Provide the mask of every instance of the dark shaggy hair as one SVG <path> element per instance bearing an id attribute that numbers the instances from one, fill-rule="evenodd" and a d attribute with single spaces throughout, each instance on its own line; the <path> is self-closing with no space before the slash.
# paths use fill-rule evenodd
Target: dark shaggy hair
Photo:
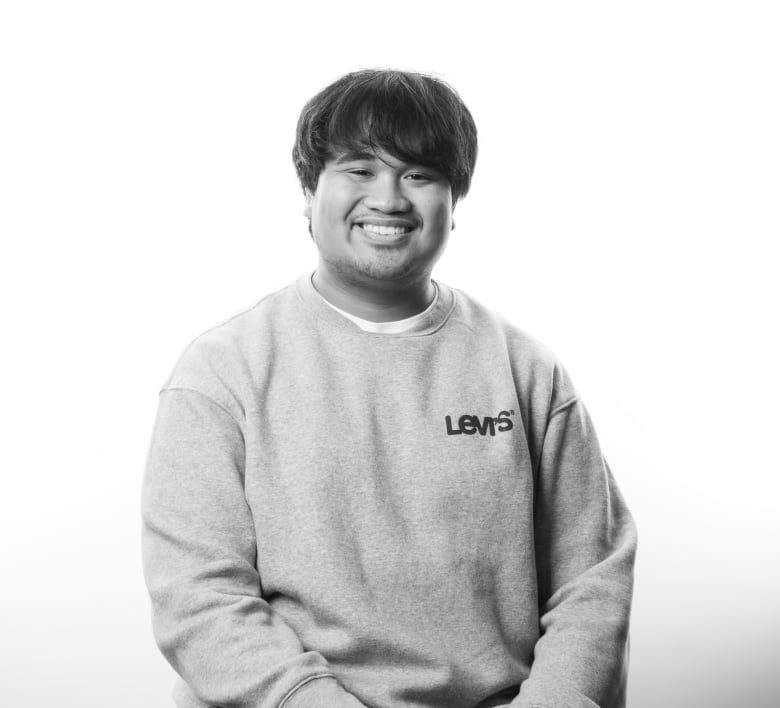
<path id="1" fill-rule="evenodd" d="M 298 120 L 293 160 L 302 188 L 314 192 L 325 162 L 341 154 L 384 151 L 402 161 L 436 169 L 449 181 L 454 203 L 468 192 L 477 156 L 477 131 L 472 116 L 454 89 L 439 79 L 423 74 L 392 70 L 363 70 L 347 74 L 322 90 L 305 105 Z"/>

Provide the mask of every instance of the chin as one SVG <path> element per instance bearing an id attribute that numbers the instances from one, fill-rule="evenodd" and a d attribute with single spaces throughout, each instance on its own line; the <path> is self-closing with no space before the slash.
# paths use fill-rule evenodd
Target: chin
<path id="1" fill-rule="evenodd" d="M 399 260 L 395 258 L 380 258 L 373 257 L 369 259 L 325 259 L 329 270 L 337 275 L 344 282 L 364 285 L 366 281 L 383 282 L 413 282 L 430 274 L 431 268 L 425 268 L 411 260 Z"/>
<path id="2" fill-rule="evenodd" d="M 395 265 L 371 263 L 369 264 L 364 264 L 360 270 L 364 277 L 377 281 L 406 283 L 415 282 L 430 274 L 431 270 L 422 269 L 415 264 L 399 264 Z"/>

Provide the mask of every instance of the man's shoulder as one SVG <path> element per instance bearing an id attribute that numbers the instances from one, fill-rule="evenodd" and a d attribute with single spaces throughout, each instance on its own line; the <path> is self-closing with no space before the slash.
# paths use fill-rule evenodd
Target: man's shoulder
<path id="1" fill-rule="evenodd" d="M 250 305 L 241 308 L 218 323 L 203 332 L 193 340 L 190 346 L 205 345 L 221 342 L 225 344 L 231 343 L 235 346 L 240 346 L 246 338 L 262 333 L 273 322 L 286 316 L 290 309 L 294 307 L 297 300 L 296 289 L 296 281 L 292 281 L 279 288 L 272 290 Z"/>
<path id="2" fill-rule="evenodd" d="M 486 305 L 471 295 L 457 288 L 451 288 L 455 292 L 458 305 L 458 318 L 461 324 L 479 337 L 497 338 L 505 344 L 510 353 L 520 356 L 527 361 L 550 367 L 558 365 L 558 359 L 552 350 L 533 335 L 499 311 Z"/>
<path id="3" fill-rule="evenodd" d="M 469 294 L 453 288 L 458 304 L 458 321 L 467 328 L 481 351 L 490 346 L 491 360 L 501 357 L 508 363 L 515 381 L 519 395 L 532 396 L 548 402 L 553 407 L 574 399 L 576 391 L 564 366 L 551 348 L 501 313 L 487 306 Z"/>
<path id="4" fill-rule="evenodd" d="M 281 327 L 283 322 L 288 321 L 296 307 L 297 297 L 294 281 L 267 294 L 251 305 L 243 308 L 195 337 L 185 348 L 165 386 L 194 386 L 211 379 L 231 380 L 247 369 L 246 363 L 248 358 L 257 356 L 272 345 L 274 338 L 273 330 Z"/>

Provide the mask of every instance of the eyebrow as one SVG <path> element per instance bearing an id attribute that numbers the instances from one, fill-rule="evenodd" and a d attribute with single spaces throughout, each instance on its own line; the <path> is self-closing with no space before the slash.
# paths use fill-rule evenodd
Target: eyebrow
<path id="1" fill-rule="evenodd" d="M 343 153 L 338 156 L 335 161 L 337 164 L 341 164 L 352 161 L 372 161 L 380 159 L 374 153 L 366 152 L 349 152 L 347 153 Z"/>

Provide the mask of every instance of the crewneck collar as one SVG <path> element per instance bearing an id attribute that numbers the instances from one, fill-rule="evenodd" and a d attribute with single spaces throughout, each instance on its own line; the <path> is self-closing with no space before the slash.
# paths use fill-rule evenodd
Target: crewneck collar
<path id="1" fill-rule="evenodd" d="M 438 299 L 438 287 L 434 280 L 432 282 L 434 289 L 434 297 L 430 304 L 425 310 L 406 318 L 400 320 L 380 322 L 375 322 L 358 317 L 338 307 L 326 299 L 322 294 L 317 291 L 321 298 L 332 308 L 348 319 L 356 324 L 365 331 L 376 333 L 390 333 L 399 334 L 409 330 L 413 330 L 433 309 Z M 313 276 L 312 283 L 314 284 Z"/>
<path id="2" fill-rule="evenodd" d="M 426 310 L 412 327 L 400 333 L 381 333 L 366 331 L 362 329 L 354 322 L 343 315 L 323 298 L 314 287 L 312 281 L 313 271 L 301 276 L 296 283 L 296 288 L 299 296 L 312 315 L 332 326 L 344 331 L 358 336 L 379 337 L 399 337 L 422 336 L 434 333 L 444 324 L 454 308 L 455 298 L 453 291 L 443 283 L 435 282 L 438 295 L 433 305 Z"/>

